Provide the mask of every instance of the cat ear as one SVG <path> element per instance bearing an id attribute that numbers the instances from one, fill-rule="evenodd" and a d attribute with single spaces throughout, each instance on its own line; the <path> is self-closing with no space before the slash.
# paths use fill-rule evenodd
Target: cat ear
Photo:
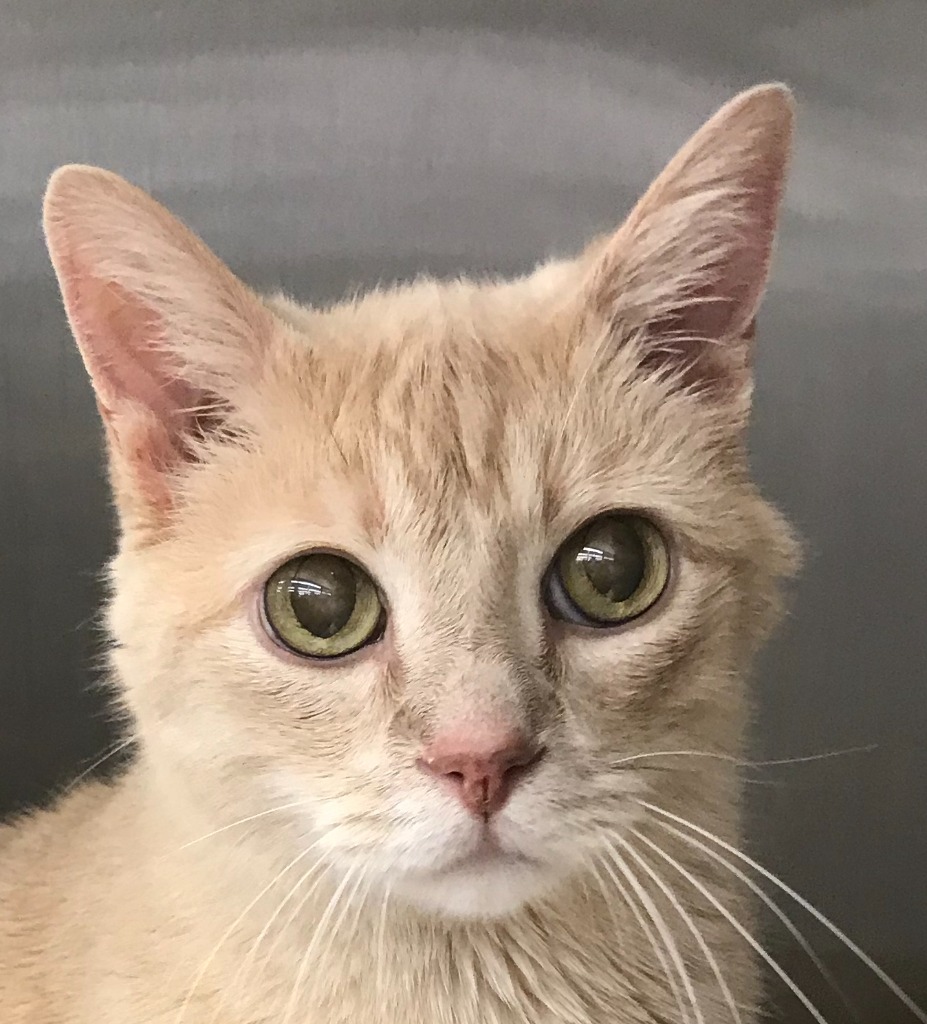
<path id="1" fill-rule="evenodd" d="M 784 86 L 766 85 L 744 92 L 720 109 L 671 160 L 615 234 L 589 248 L 585 256 L 588 269 L 584 302 L 614 324 L 645 329 L 641 343 L 647 367 L 668 371 L 685 385 L 749 399 L 750 347 L 757 310 L 767 281 L 779 206 L 789 158 L 793 118 L 791 92 Z"/>
<path id="2" fill-rule="evenodd" d="M 191 232 L 149 196 L 111 172 L 76 165 L 59 168 L 49 181 L 44 204 L 44 226 L 49 251 L 59 282 L 69 322 L 92 382 L 107 431 L 117 502 L 148 518 L 159 517 L 171 506 L 171 478 L 181 463 L 195 459 L 198 441 L 218 427 L 233 400 L 237 380 L 247 379 L 272 326 L 269 310 Z"/>

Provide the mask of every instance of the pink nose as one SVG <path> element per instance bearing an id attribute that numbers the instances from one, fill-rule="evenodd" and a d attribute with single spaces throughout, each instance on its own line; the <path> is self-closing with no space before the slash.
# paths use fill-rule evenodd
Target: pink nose
<path id="1" fill-rule="evenodd" d="M 487 818 L 501 809 L 516 786 L 542 758 L 545 750 L 516 729 L 480 727 L 457 728 L 440 733 L 427 747 L 418 761 L 420 768 L 438 779 L 472 814 Z"/>

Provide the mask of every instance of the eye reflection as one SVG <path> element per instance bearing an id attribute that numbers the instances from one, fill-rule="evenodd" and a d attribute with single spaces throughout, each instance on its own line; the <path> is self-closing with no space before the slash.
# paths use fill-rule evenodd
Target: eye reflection
<path id="1" fill-rule="evenodd" d="M 556 618 L 577 624 L 602 627 L 615 626 L 635 618 L 654 604 L 665 587 L 669 572 L 669 559 L 666 544 L 656 526 L 641 516 L 614 511 L 598 517 L 579 529 L 559 550 L 546 576 L 545 597 L 549 612 Z"/>
<path id="2" fill-rule="evenodd" d="M 265 587 L 265 613 L 272 635 L 286 647 L 307 657 L 332 658 L 342 656 L 380 638 L 385 624 L 385 612 L 376 587 L 367 573 L 354 563 L 344 557 L 324 552 L 318 552 L 296 557 L 276 571 Z"/>

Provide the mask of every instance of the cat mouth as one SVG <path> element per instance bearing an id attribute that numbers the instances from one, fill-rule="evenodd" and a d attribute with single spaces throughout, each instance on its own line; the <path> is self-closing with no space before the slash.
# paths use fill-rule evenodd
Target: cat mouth
<path id="1" fill-rule="evenodd" d="M 539 866 L 537 861 L 520 852 L 505 848 L 489 830 L 485 830 L 470 849 L 427 873 L 437 876 L 459 873 L 471 873 L 485 871 L 496 871 L 500 869 L 525 869 Z"/>
<path id="2" fill-rule="evenodd" d="M 543 859 L 545 851 L 524 851 L 518 837 L 498 834 L 492 824 L 471 822 L 471 826 L 464 835 L 448 836 L 444 848 L 415 865 L 408 865 L 393 878 L 394 891 L 403 895 L 412 904 L 428 912 L 463 919 L 496 919 L 515 912 L 528 901 L 535 899 L 557 884 L 563 874 L 558 867 Z"/>

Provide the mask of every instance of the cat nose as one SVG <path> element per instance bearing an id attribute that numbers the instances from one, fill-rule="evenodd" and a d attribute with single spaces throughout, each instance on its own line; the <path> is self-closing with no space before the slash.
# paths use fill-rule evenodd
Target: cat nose
<path id="1" fill-rule="evenodd" d="M 438 779 L 473 815 L 488 818 L 502 808 L 517 784 L 525 778 L 544 756 L 545 748 L 518 729 L 504 727 L 472 726 L 465 729 L 457 728 L 439 733 L 424 751 L 418 761 L 419 768 Z"/>

